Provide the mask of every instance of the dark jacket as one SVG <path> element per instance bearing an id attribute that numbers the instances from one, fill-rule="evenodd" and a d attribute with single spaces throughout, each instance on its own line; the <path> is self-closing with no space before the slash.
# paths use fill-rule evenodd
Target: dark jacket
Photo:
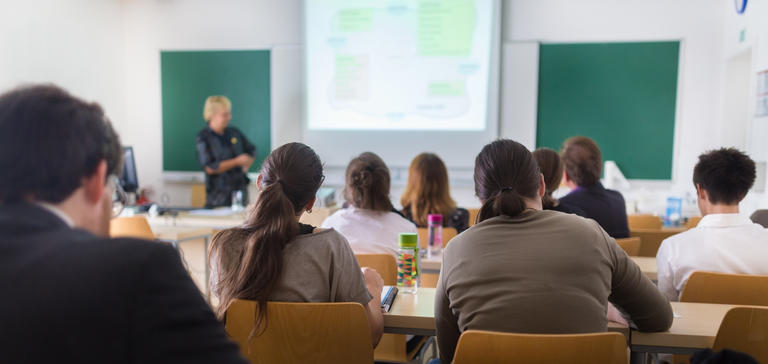
<path id="1" fill-rule="evenodd" d="M 236 345 L 228 340 L 224 331 L 182 265 L 178 253 L 169 245 L 135 239 L 109 239 L 97 237 L 83 230 L 69 228 L 60 218 L 43 208 L 33 204 L 0 205 L 0 338 L 0 363 L 246 363 L 240 356 Z"/>
<path id="2" fill-rule="evenodd" d="M 216 133 L 207 125 L 196 137 L 196 147 L 197 157 L 201 167 L 208 167 L 214 170 L 218 168 L 222 161 L 234 158 L 242 154 L 247 154 L 254 158 L 256 151 L 255 146 L 248 141 L 244 134 L 234 127 L 227 127 L 222 136 Z M 244 204 L 248 204 L 247 187 L 250 181 L 241 168 L 234 168 L 219 174 L 205 174 L 206 192 L 206 208 L 210 208 L 222 206 L 231 206 L 232 192 L 239 190 L 243 192 Z"/>
<path id="3" fill-rule="evenodd" d="M 622 195 L 616 191 L 605 189 L 599 182 L 598 184 L 585 187 L 581 186 L 559 200 L 563 204 L 573 207 L 574 213 L 584 217 L 594 219 L 612 238 L 629 238 L 629 231 L 625 203 Z"/>

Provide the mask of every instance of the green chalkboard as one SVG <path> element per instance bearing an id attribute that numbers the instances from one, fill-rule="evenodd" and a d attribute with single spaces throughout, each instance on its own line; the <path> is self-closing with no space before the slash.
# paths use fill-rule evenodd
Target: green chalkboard
<path id="1" fill-rule="evenodd" d="M 239 128 L 257 148 L 257 157 L 251 168 L 252 172 L 258 169 L 271 148 L 270 127 L 270 54 L 268 50 L 239 50 L 235 51 L 161 51 L 161 77 L 162 89 L 163 171 L 203 171 L 196 158 L 195 139 L 198 132 L 204 128 L 203 109 L 206 98 L 211 95 L 225 95 L 232 101 L 232 118 L 230 125 Z"/>
<path id="2" fill-rule="evenodd" d="M 540 44 L 537 134 L 536 141 L 537 147 L 549 147 L 558 150 L 566 138 L 577 135 L 587 136 L 595 139 L 602 151 L 604 160 L 614 160 L 627 178 L 667 180 L 671 179 L 673 153 L 679 54 L 679 42 L 610 43 Z"/>

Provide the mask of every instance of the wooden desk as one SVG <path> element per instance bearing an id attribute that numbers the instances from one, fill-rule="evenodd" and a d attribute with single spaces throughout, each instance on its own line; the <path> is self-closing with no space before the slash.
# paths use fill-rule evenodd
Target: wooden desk
<path id="1" fill-rule="evenodd" d="M 416 294 L 410 294 L 398 293 L 389 312 L 384 313 L 384 333 L 407 334 L 430 336 L 436 336 L 436 331 L 434 313 L 434 308 L 435 288 L 419 288 Z M 630 331 L 628 328 L 619 326 L 614 324 L 609 324 L 608 331 L 623 333 L 629 342 L 630 336 Z"/>
<path id="2" fill-rule="evenodd" d="M 654 282 L 658 281 L 657 280 L 657 265 L 655 257 L 630 257 L 640 268 L 644 275 Z"/>
<path id="3" fill-rule="evenodd" d="M 400 292 L 397 295 L 389 312 L 384 313 L 384 333 L 408 334 L 428 336 L 435 336 L 434 304 L 435 288 L 426 288 L 420 287 L 416 294 L 407 294 Z"/>
<path id="4" fill-rule="evenodd" d="M 656 258 L 648 257 L 630 257 L 640 268 L 643 273 L 650 279 L 653 281 L 657 281 L 657 271 Z M 421 271 L 426 274 L 439 274 L 441 266 L 441 258 L 425 258 L 421 260 Z"/>
<path id="5" fill-rule="evenodd" d="M 673 324 L 669 331 L 657 333 L 646 333 L 635 331 L 631 331 L 631 347 L 633 352 L 665 353 L 680 354 L 690 354 L 698 350 L 712 347 L 721 322 L 727 311 L 737 305 L 730 305 L 697 303 L 671 302 L 675 315 Z"/>
<path id="6" fill-rule="evenodd" d="M 181 227 L 208 228 L 216 230 L 221 230 L 245 223 L 246 215 L 244 211 L 239 212 L 231 212 L 227 214 L 214 216 L 204 215 L 200 215 L 188 212 L 180 212 L 175 216 L 168 214 L 155 217 L 146 217 L 151 226 Z"/>

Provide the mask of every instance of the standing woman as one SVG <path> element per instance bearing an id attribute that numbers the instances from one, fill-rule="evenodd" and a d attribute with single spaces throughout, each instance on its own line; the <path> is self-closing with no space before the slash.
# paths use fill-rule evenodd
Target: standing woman
<path id="1" fill-rule="evenodd" d="M 401 215 L 394 209 L 389 197 L 390 189 L 390 179 L 389 170 L 381 158 L 372 152 L 364 152 L 350 162 L 346 170 L 346 182 L 344 193 L 346 207 L 337 211 L 323 222 L 322 227 L 334 229 L 346 237 L 355 253 L 361 254 L 384 253 L 395 256 L 399 247 L 398 238 L 400 233 L 417 233 L 417 227 Z"/>
<path id="2" fill-rule="evenodd" d="M 469 214 L 467 210 L 456 206 L 455 202 L 451 197 L 447 170 L 443 162 L 437 155 L 430 153 L 422 153 L 415 157 L 410 166 L 408 183 L 401 198 L 402 212 L 405 217 L 413 222 L 419 227 L 428 227 L 428 214 L 438 214 L 443 215 L 443 226 L 455 228 L 459 234 L 469 227 Z"/>
<path id="3" fill-rule="evenodd" d="M 203 114 L 207 126 L 198 133 L 196 140 L 196 148 L 198 160 L 205 173 L 206 195 L 206 208 L 232 205 L 232 193 L 239 190 L 242 194 L 242 200 L 243 204 L 248 204 L 248 185 L 250 181 L 247 176 L 247 172 L 254 160 L 255 152 L 255 146 L 248 141 L 244 134 L 236 128 L 228 126 L 231 119 L 231 102 L 226 96 L 211 96 L 206 99 Z"/>
<path id="4" fill-rule="evenodd" d="M 546 188 L 544 196 L 542 196 L 542 201 L 543 209 L 548 210 L 553 210 L 568 213 L 575 213 L 580 216 L 584 214 L 580 209 L 561 202 L 557 199 L 553 197 L 553 193 L 559 188 L 563 175 L 564 168 L 559 154 L 554 149 L 543 147 L 537 149 L 532 153 L 544 178 Z"/>
<path id="5" fill-rule="evenodd" d="M 264 327 L 267 301 L 296 302 L 358 302 L 364 307 L 371 331 L 371 338 L 374 346 L 379 342 L 383 329 L 383 317 L 380 306 L 383 281 L 375 270 L 367 268 L 360 269 L 346 239 L 336 231 L 317 228 L 299 223 L 299 217 L 314 206 L 317 191 L 324 179 L 322 162 L 311 148 L 301 143 L 288 143 L 274 150 L 264 162 L 257 182 L 261 191 L 258 199 L 249 212 L 245 225 L 221 231 L 213 240 L 210 253 L 213 292 L 219 296 L 218 317 L 222 319 L 234 299 L 256 300 L 259 306 L 255 332 Z"/>

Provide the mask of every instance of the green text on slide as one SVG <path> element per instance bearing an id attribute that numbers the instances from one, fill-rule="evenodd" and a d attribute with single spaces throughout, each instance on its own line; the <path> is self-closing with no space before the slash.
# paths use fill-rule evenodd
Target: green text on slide
<path id="1" fill-rule="evenodd" d="M 473 33 L 475 26 L 475 13 L 474 0 L 421 0 L 419 4 L 418 17 L 418 52 L 420 56 L 469 56 L 471 52 Z"/>

